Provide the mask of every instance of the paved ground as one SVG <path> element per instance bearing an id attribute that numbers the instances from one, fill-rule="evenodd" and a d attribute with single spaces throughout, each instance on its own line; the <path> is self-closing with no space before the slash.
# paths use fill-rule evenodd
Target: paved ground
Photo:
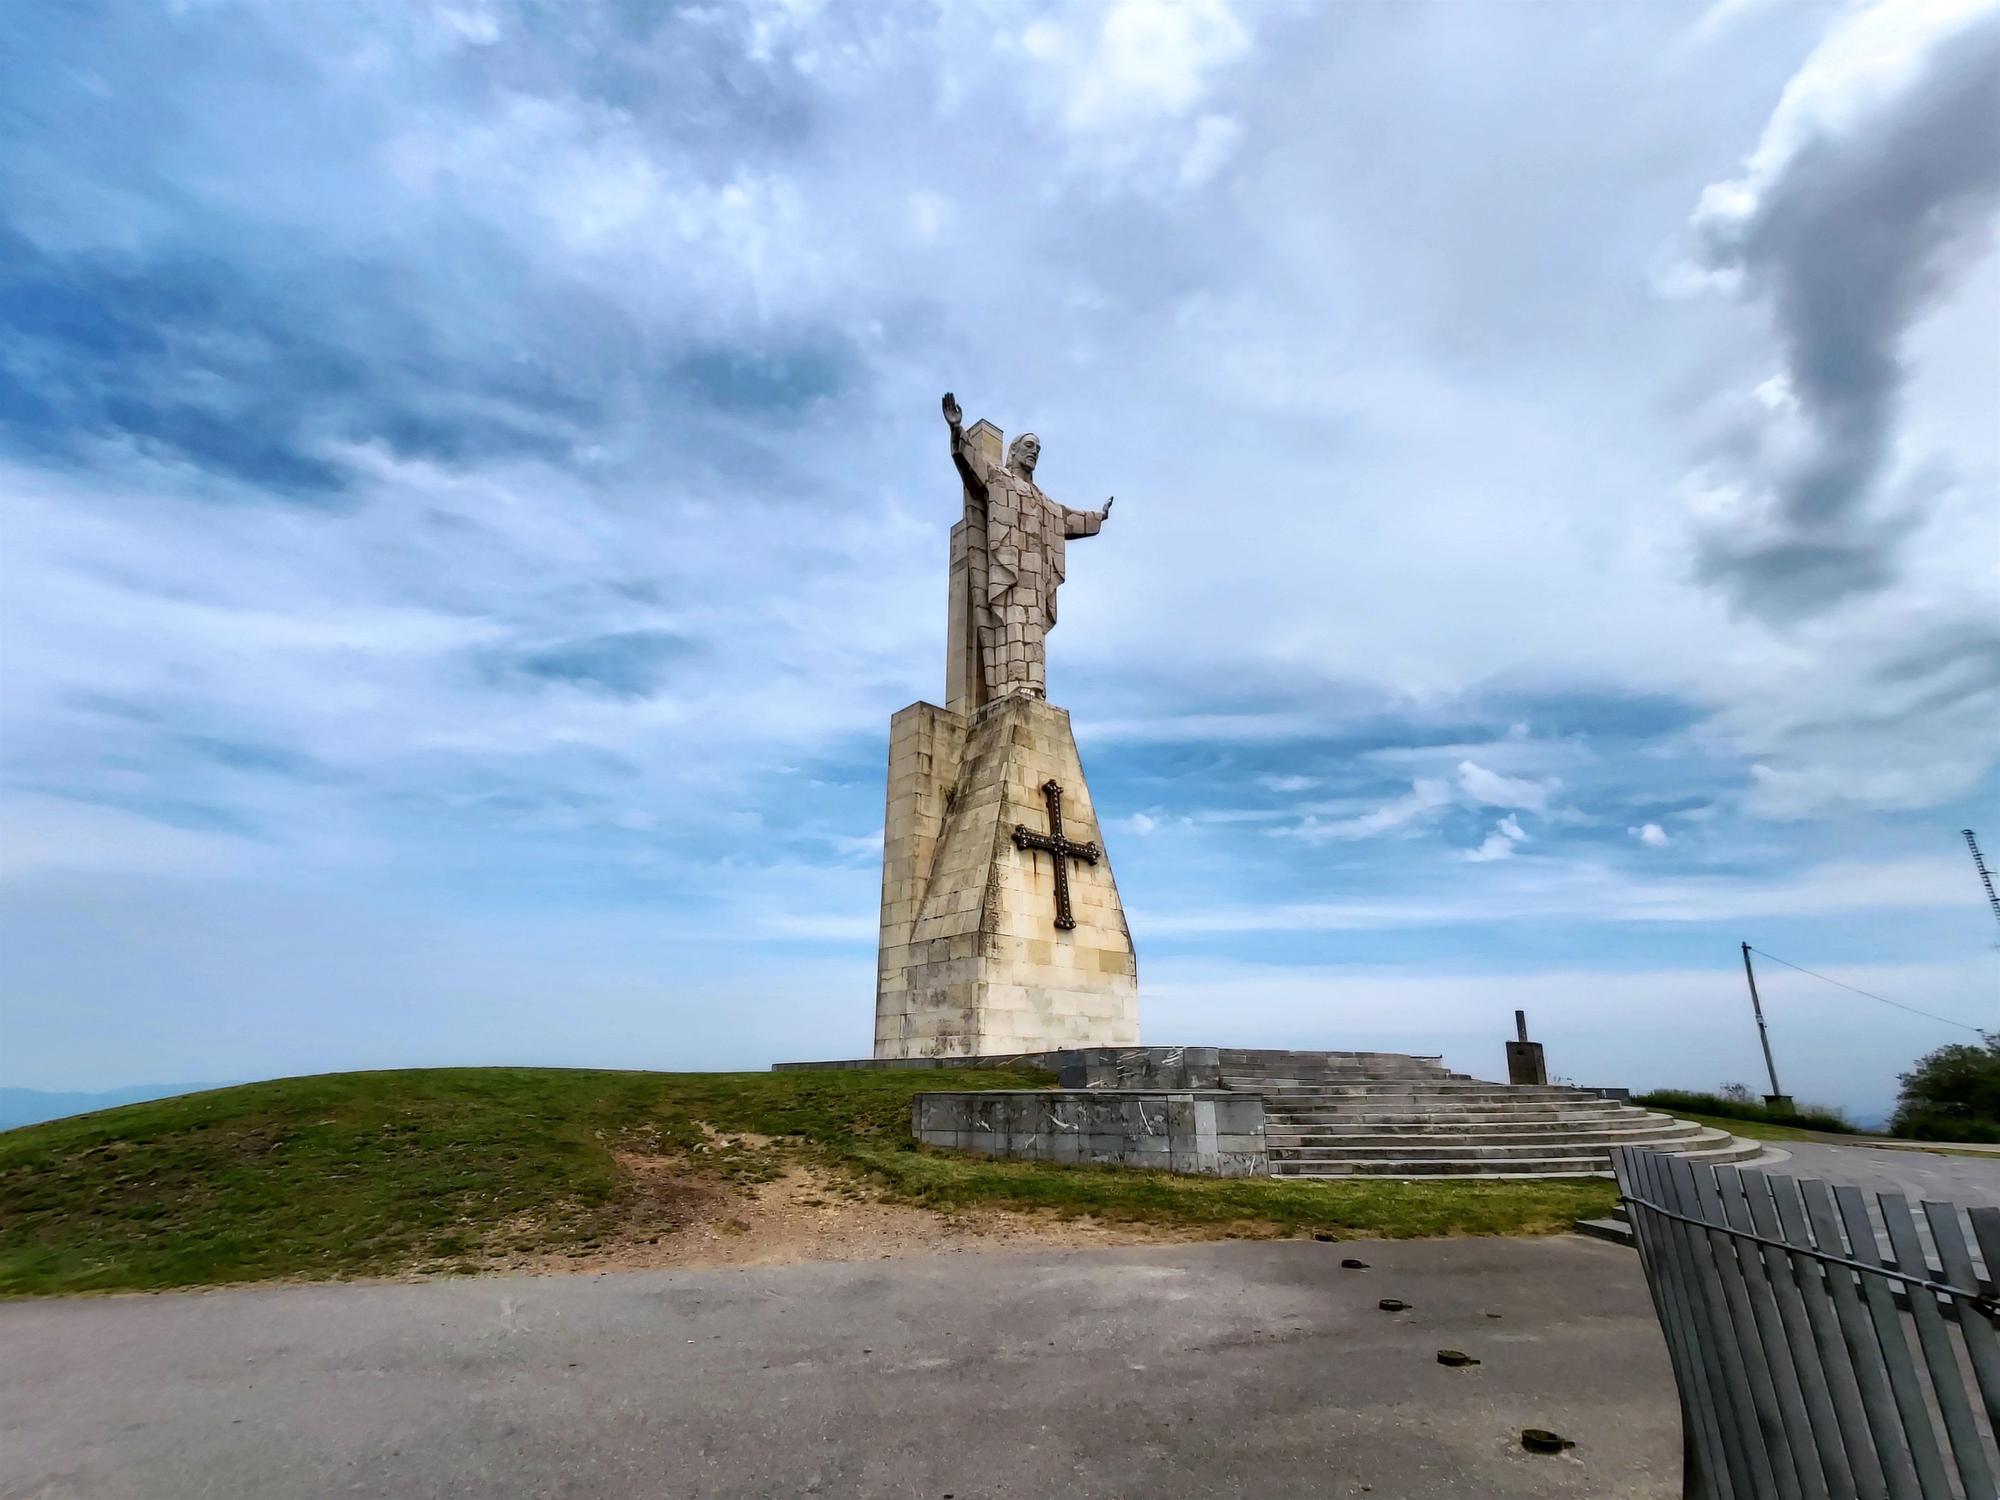
<path id="1" fill-rule="evenodd" d="M 1963 1207 L 2000 1206 L 2000 1162 L 1981 1158 L 1857 1145 L 1839 1145 L 1794 1141 L 1772 1143 L 1789 1154 L 1790 1160 L 1770 1168 L 1774 1173 L 1857 1186 L 1870 1193 L 1899 1192 L 1914 1200 L 1952 1201 Z"/>
<path id="2" fill-rule="evenodd" d="M 1916 1204 L 1926 1200 L 1957 1203 L 1961 1233 L 1976 1271 L 1991 1277 L 1965 1209 L 2000 1205 L 2000 1161 L 1874 1146 L 1787 1141 L 1776 1143 L 1791 1159 L 1770 1168 L 1773 1173 L 1854 1186 L 1864 1193 L 1881 1252 L 1893 1258 L 1893 1249 L 1875 1196 L 1881 1193 L 1901 1194 Z M 1919 1210 L 1914 1213 L 1916 1228 L 1927 1257 L 1936 1264 L 1937 1254 L 1926 1216 Z"/>
<path id="3" fill-rule="evenodd" d="M 1680 1441 L 1669 1372 L 1634 1254 L 1617 1246 L 1567 1238 L 1329 1245 L 1312 1241 L 989 1254 L 758 1269 L 293 1288 L 0 1304 L 0 1496 L 8 1500 L 302 1500 L 308 1498 L 767 1497 L 1240 1496 L 1677 1497 Z M 1531 1424 L 1561 1431 L 1579 1446 L 1556 1458 L 1522 1453 L 1517 1433 Z M 1484 1363 L 1456 1370 L 1435 1363 L 1440 1346 L 1465 1350 Z M 1392 1316 L 1375 1305 L 1393 1294 L 1415 1306 Z M 1343 1255 L 1370 1261 L 1369 1272 L 1339 1270 Z"/>

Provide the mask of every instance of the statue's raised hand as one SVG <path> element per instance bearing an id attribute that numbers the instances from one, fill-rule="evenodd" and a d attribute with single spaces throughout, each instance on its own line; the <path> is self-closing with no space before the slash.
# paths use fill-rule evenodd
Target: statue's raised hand
<path id="1" fill-rule="evenodd" d="M 1102 514 L 1107 520 L 1115 500 L 1115 496 L 1107 499 L 1106 505 L 1103 509 Z"/>
<path id="2" fill-rule="evenodd" d="M 942 407 L 944 416 L 950 426 L 956 430 L 962 423 L 963 413 L 952 393 L 948 392 L 943 396 Z"/>

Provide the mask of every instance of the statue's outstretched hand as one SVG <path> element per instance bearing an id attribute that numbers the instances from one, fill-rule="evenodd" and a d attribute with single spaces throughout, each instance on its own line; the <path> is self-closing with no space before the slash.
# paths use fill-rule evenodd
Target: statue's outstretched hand
<path id="1" fill-rule="evenodd" d="M 1107 499 L 1107 501 L 1102 513 L 1107 520 L 1110 513 L 1116 496 Z"/>
<path id="2" fill-rule="evenodd" d="M 943 398 L 942 407 L 944 416 L 950 426 L 957 429 L 962 423 L 962 411 L 951 392 L 946 392 Z"/>

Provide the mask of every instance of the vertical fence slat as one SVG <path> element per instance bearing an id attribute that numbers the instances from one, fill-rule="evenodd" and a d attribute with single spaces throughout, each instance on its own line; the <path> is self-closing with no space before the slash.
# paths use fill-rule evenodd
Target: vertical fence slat
<path id="1" fill-rule="evenodd" d="M 1742 1364 L 1751 1404 L 1747 1416 L 1755 1422 L 1763 1462 L 1770 1470 L 1772 1488 L 1768 1492 L 1783 1500 L 1802 1500 L 1800 1481 L 1776 1387 L 1773 1358 L 1763 1342 L 1753 1275 L 1761 1274 L 1761 1261 L 1730 1235 L 1714 1168 L 1676 1156 L 1672 1168 L 1690 1184 L 1703 1221 L 1716 1227 L 1706 1231 L 1710 1249 L 1715 1258 L 1728 1308 L 1730 1329 Z"/>
<path id="2" fill-rule="evenodd" d="M 1717 1414 L 1718 1389 L 1705 1356 L 1707 1341 L 1701 1322 L 1702 1313 L 1691 1283 L 1691 1265 L 1678 1235 L 1685 1228 L 1639 1205 L 1630 1206 L 1636 1236 L 1648 1247 L 1659 1270 L 1663 1301 L 1671 1307 L 1672 1323 L 1667 1325 L 1670 1353 L 1674 1357 L 1684 1422 L 1684 1495 L 1690 1500 L 1735 1500 L 1730 1457 Z M 1671 1192 L 1664 1186 L 1659 1154 L 1640 1148 L 1618 1148 L 1625 1161 L 1630 1186 L 1626 1190 L 1651 1203 L 1671 1204 Z"/>
<path id="3" fill-rule="evenodd" d="M 1712 1266 L 1703 1274 L 1707 1246 L 1694 1227 L 1671 1218 L 1662 1220 L 1663 1230 L 1673 1247 L 1690 1311 L 1690 1321 L 1701 1352 L 1701 1378 L 1707 1389 L 1707 1405 L 1721 1461 L 1712 1473 L 1715 1493 L 1730 1496 L 1735 1500 L 1756 1500 L 1757 1495 L 1750 1457 L 1751 1443 L 1745 1439 L 1718 1351 L 1718 1340 L 1726 1330 L 1726 1312 L 1722 1310 Z M 1682 1199 L 1679 1185 L 1669 1171 L 1667 1156 L 1654 1153 L 1648 1161 L 1654 1199 L 1674 1213 L 1693 1213 L 1698 1206 Z"/>
<path id="4" fill-rule="evenodd" d="M 1972 1226 L 1986 1268 L 1988 1280 L 2000 1279 L 2000 1208 L 1986 1207 L 1968 1208 L 1967 1216 Z"/>
<path id="5" fill-rule="evenodd" d="M 2000 1343 L 1988 1318 L 1976 1308 L 1962 1307 L 1959 1312 L 1959 1326 L 1993 1436 L 2000 1440 Z M 1940 1255 L 1941 1265 L 1948 1283 L 1974 1291 L 1980 1287 L 1960 1226 L 1957 1207 L 1951 1203 L 1927 1202 L 1921 1204 Z"/>
<path id="6" fill-rule="evenodd" d="M 1837 1418 L 1837 1430 L 1853 1479 L 1854 1492 L 1862 1500 L 1881 1500 L 1890 1493 L 1874 1445 L 1848 1348 L 1821 1263 L 1801 1251 L 1790 1256 Z M 1807 1250 L 1814 1244 L 1797 1181 L 1786 1176 L 1769 1179 L 1782 1238 Z"/>
<path id="7" fill-rule="evenodd" d="M 1783 1453 L 1773 1452 L 1773 1468 L 1779 1473 L 1781 1490 L 1786 1487 L 1785 1470 L 1790 1469 L 1790 1492 L 1806 1500 L 1827 1500 L 1826 1482 L 1818 1462 L 1818 1447 L 1798 1377 L 1797 1358 L 1781 1316 L 1771 1257 L 1779 1255 L 1745 1238 L 1736 1242 L 1736 1253 L 1782 1432 Z M 1720 1205 L 1720 1220 L 1745 1236 L 1754 1232 L 1741 1173 L 1727 1165 L 1705 1169 Z M 1788 1281 L 1788 1268 L 1780 1261 L 1775 1264 L 1775 1280 Z"/>
<path id="8" fill-rule="evenodd" d="M 1936 1293 L 1906 1283 L 1913 1321 L 1951 1453 L 1966 1495 L 1989 1496 L 1995 1492 L 1992 1473 L 1980 1444 L 1977 1424 L 1965 1396 L 1956 1351 L 1937 1305 Z M 1924 1279 L 1933 1279 L 1907 1199 L 1895 1192 L 1877 1195 L 1897 1265 Z M 1966 1309 L 1966 1318 L 1978 1317 L 1974 1309 Z"/>
<path id="9" fill-rule="evenodd" d="M 1874 1329 L 1854 1272 L 1841 1267 L 1827 1266 L 1825 1280 L 1838 1317 L 1889 1496 L 1894 1500 L 1923 1500 Z M 1823 1182 L 1803 1180 L 1798 1183 L 1819 1250 L 1844 1257 L 1847 1253 L 1830 1193 Z"/>
<path id="10" fill-rule="evenodd" d="M 1889 1247 L 1882 1247 L 1870 1205 L 1858 1189 L 1703 1164 L 1638 1148 L 1618 1148 L 1612 1159 L 1676 1378 L 1682 1421 L 1687 1500 L 1992 1500 L 2000 1466 L 2000 1315 L 1977 1274 L 1956 1206 L 1922 1204 L 1937 1251 L 1932 1265 L 1910 1201 L 1892 1193 L 1877 1200 Z M 2000 1267 L 2000 1209 L 1980 1208 L 1966 1214 L 1986 1263 Z"/>
<path id="11" fill-rule="evenodd" d="M 1720 1374 L 1725 1399 L 1718 1403 L 1718 1416 L 1742 1468 L 1736 1488 L 1750 1497 L 1771 1497 L 1781 1493 L 1771 1460 L 1770 1444 L 1782 1441 L 1766 1380 L 1765 1397 L 1760 1404 L 1738 1329 L 1754 1340 L 1731 1243 L 1725 1230 L 1681 1226 L 1689 1232 L 1689 1248 L 1711 1335 L 1711 1353 Z M 1693 1164 L 1678 1156 L 1662 1158 L 1661 1166 L 1673 1186 L 1676 1211 L 1714 1224 L 1716 1218 L 1705 1214 Z"/>
<path id="12" fill-rule="evenodd" d="M 1698 1341 L 1693 1338 L 1675 1255 L 1661 1240 L 1662 1222 L 1650 1205 L 1657 1198 L 1644 1174 L 1644 1148 L 1612 1147 L 1611 1155 L 1615 1175 L 1668 1350 L 1682 1415 L 1684 1500 L 1704 1500 L 1718 1492 L 1713 1475 L 1727 1475 L 1715 1432 Z"/>
<path id="13" fill-rule="evenodd" d="M 1888 1372 L 1890 1390 L 1901 1419 L 1905 1438 L 1925 1496 L 1948 1500 L 1952 1493 L 1938 1442 L 1893 1294 L 1884 1278 L 1865 1274 L 1859 1280 Z M 1846 1228 L 1853 1259 L 1873 1267 L 1884 1264 L 1866 1203 L 1859 1190 L 1843 1183 L 1833 1189 L 1834 1199 Z"/>
<path id="14" fill-rule="evenodd" d="M 1803 1274 L 1818 1279 L 1818 1264 L 1766 1245 L 1763 1257 L 1791 1365 L 1819 1465 L 1817 1488 L 1807 1488 L 1813 1495 L 1844 1496 L 1855 1493 L 1854 1477 L 1841 1438 L 1841 1425 L 1830 1392 L 1821 1343 L 1807 1313 L 1800 1281 Z M 1760 1171 L 1744 1170 L 1733 1174 L 1740 1187 L 1748 1217 L 1747 1228 L 1768 1240 L 1782 1240 L 1768 1178 Z"/>

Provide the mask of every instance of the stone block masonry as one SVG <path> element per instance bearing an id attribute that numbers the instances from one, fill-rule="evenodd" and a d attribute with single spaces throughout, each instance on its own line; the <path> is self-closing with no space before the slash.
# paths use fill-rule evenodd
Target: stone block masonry
<path id="1" fill-rule="evenodd" d="M 874 1055 L 878 1058 L 950 1058 L 1044 1052 L 1083 1047 L 1129 1047 L 1138 1043 L 1136 957 L 1066 712 L 1036 697 L 1002 697 L 967 716 L 922 702 L 906 708 L 891 720 Z M 1097 862 L 1067 861 L 1072 927 L 1058 927 L 1054 854 L 1015 846 L 1016 826 L 1046 832 L 1049 810 L 1043 787 L 1052 781 L 1062 788 L 1063 829 L 1070 842 L 1098 845 Z"/>
<path id="2" fill-rule="evenodd" d="M 1043 1069 L 1056 1074 L 1058 1086 L 1067 1089 L 1214 1090 L 1222 1087 L 1221 1049 L 1211 1047 L 1157 1046 L 1124 1048 L 1092 1047 L 970 1057 L 900 1057 L 773 1063 L 772 1071 L 853 1070 L 922 1070 L 1021 1067 Z"/>
<path id="3" fill-rule="evenodd" d="M 1069 1089 L 1021 1091 L 939 1092 L 916 1095 L 912 1109 L 912 1131 L 923 1143 L 1012 1159 L 1122 1165 L 1227 1177 L 1263 1175 L 1267 1171 L 1263 1100 L 1257 1096 L 1223 1092 Z"/>

